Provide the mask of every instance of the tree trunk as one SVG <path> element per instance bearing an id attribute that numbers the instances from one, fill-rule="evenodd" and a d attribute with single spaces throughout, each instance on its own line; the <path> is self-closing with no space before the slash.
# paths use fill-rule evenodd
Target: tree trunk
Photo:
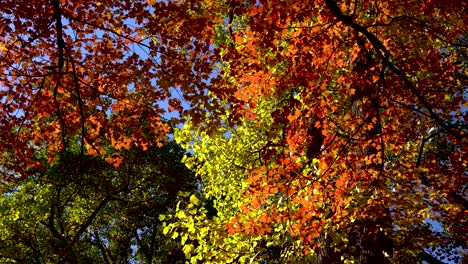
<path id="1" fill-rule="evenodd" d="M 384 231 L 392 229 L 392 223 L 388 209 L 384 209 L 382 216 L 375 219 L 365 219 L 361 221 L 356 221 L 355 231 L 349 232 L 349 243 L 344 251 L 340 252 L 335 252 L 334 248 L 330 246 L 333 239 L 329 236 L 321 236 L 319 239 L 321 246 L 317 253 L 316 264 L 324 264 L 343 263 L 341 256 L 345 253 L 359 260 L 361 264 L 385 264 L 390 263 L 390 259 L 393 254 L 393 241 Z M 351 247 L 355 247 L 355 252 L 351 251 Z"/>

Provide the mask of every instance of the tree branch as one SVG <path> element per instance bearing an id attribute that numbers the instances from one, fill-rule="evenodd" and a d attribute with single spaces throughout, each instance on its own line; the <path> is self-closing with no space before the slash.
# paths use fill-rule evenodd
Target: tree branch
<path id="1" fill-rule="evenodd" d="M 96 242 L 95 242 L 97 246 L 100 250 L 102 252 L 102 256 L 106 264 L 110 264 L 112 263 L 109 259 L 106 252 L 106 247 L 105 249 L 100 238 L 99 234 L 95 231 L 93 234 L 96 240 Z"/>
<path id="2" fill-rule="evenodd" d="M 97 207 L 94 210 L 88 217 L 87 219 L 80 227 L 73 238 L 71 244 L 72 245 L 78 241 L 80 236 L 81 236 L 92 223 L 97 214 L 99 213 L 101 209 L 107 205 L 107 203 L 113 200 L 117 200 L 116 199 L 111 197 L 107 197 L 102 201 L 101 201 Z"/>
<path id="3" fill-rule="evenodd" d="M 444 262 L 443 262 L 426 252 L 423 252 L 418 255 L 418 257 L 419 259 L 427 262 L 430 264 L 444 264 Z"/>
<path id="4" fill-rule="evenodd" d="M 57 82 L 53 91 L 54 103 L 56 108 L 56 112 L 58 117 L 61 128 L 61 133 L 63 149 L 67 149 L 66 132 L 66 124 L 61 112 L 60 108 L 60 104 L 57 98 L 58 90 L 61 84 L 62 71 L 64 64 L 64 55 L 63 53 L 65 44 L 63 38 L 63 30 L 62 32 L 63 26 L 61 20 L 60 0 L 51 0 L 54 7 L 55 18 L 57 35 L 57 47 L 58 51 L 57 53 L 58 61 L 58 65 Z"/>
<path id="5" fill-rule="evenodd" d="M 335 17 L 340 21 L 349 26 L 358 32 L 363 34 L 369 41 L 372 45 L 376 51 L 378 55 L 384 62 L 403 82 L 417 98 L 421 103 L 435 122 L 446 130 L 446 131 L 459 140 L 467 136 L 461 135 L 453 131 L 452 127 L 446 124 L 434 111 L 432 107 L 420 93 L 411 81 L 406 77 L 404 73 L 393 64 L 391 60 L 393 57 L 391 53 L 376 36 L 368 31 L 367 28 L 358 24 L 353 21 L 353 17 L 348 15 L 344 15 L 339 8 L 335 0 L 325 0 L 328 7 Z"/>

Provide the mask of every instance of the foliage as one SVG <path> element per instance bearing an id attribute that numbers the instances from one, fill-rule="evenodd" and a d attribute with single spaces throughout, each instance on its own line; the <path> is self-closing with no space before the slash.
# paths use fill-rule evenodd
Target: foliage
<path id="1" fill-rule="evenodd" d="M 292 1 L 228 2 L 225 8 L 234 12 L 235 16 L 215 40 L 221 57 L 217 66 L 220 73 L 210 81 L 216 85 L 208 96 L 223 100 L 227 114 L 207 113 L 201 121 L 193 120 L 179 134 L 179 142 L 191 142 L 186 147 L 196 152 L 187 165 L 199 164 L 195 171 L 202 177 L 205 199 L 214 198 L 219 218 L 207 223 L 224 224 L 230 238 L 245 241 L 250 249 L 265 237 L 274 245 L 281 245 L 281 261 L 299 261 L 293 257 L 314 255 L 318 263 L 330 263 L 334 261 L 358 261 L 362 263 L 406 262 L 429 258 L 423 248 L 430 246 L 466 246 L 466 222 L 463 217 L 467 210 L 466 189 L 466 125 L 464 97 L 466 93 L 466 17 L 459 11 L 466 9 L 466 3 L 443 5 L 435 0 L 422 6 L 411 2 L 364 3 L 326 0 L 312 3 Z M 195 243 L 196 258 L 218 262 L 209 257 L 227 251 L 249 259 L 262 260 L 262 247 L 250 255 L 248 250 L 234 251 L 227 242 L 225 246 L 204 239 L 217 254 L 206 250 L 202 242 Z M 442 232 L 432 232 L 430 223 L 441 223 Z"/>
<path id="2" fill-rule="evenodd" d="M 273 124 L 273 120 L 269 115 L 270 106 L 266 101 L 255 115 L 263 122 L 261 126 L 252 125 L 258 120 L 247 121 L 233 130 L 226 124 L 230 115 L 226 115 L 222 118 L 224 126 L 218 128 L 216 133 L 208 135 L 201 129 L 197 129 L 190 121 L 185 125 L 183 130 L 176 132 L 176 138 L 181 142 L 189 142 L 184 146 L 194 151 L 196 155 L 185 159 L 185 163 L 191 170 L 196 170 L 202 181 L 202 197 L 192 195 L 189 204 L 178 206 L 179 211 L 168 220 L 167 231 L 182 236 L 182 240 L 187 257 L 191 257 L 192 262 L 200 261 L 205 262 L 221 263 L 253 261 L 266 257 L 275 247 L 294 246 L 295 239 L 289 237 L 283 225 L 275 223 L 271 218 L 285 218 L 286 204 L 281 201 L 281 195 L 271 199 L 254 201 L 268 210 L 269 205 L 278 203 L 282 209 L 260 213 L 250 210 L 246 206 L 252 198 L 249 194 L 249 188 L 253 188 L 252 184 L 257 184 L 257 188 L 269 188 L 270 183 L 262 183 L 248 182 L 248 172 L 262 164 L 257 160 L 261 154 L 258 150 L 267 143 L 265 139 Z M 257 230 L 254 223 L 245 226 L 241 229 L 237 222 L 251 219 L 257 221 L 266 221 L 270 223 L 270 230 Z M 272 228 L 278 231 L 273 235 L 269 234 Z M 212 206 L 216 210 L 207 211 Z M 280 257 L 280 250 L 276 257 Z M 210 201 L 214 201 L 211 206 Z"/>
<path id="3" fill-rule="evenodd" d="M 161 218 L 165 223 L 165 232 L 182 243 L 185 255 L 193 262 L 241 262 L 266 260 L 270 262 L 358 262 L 362 263 L 411 262 L 428 256 L 424 249 L 429 246 L 441 248 L 465 245 L 467 231 L 465 216 L 468 205 L 466 197 L 467 163 L 466 147 L 467 43 L 466 1 L 414 0 L 366 1 L 323 0 L 313 1 L 241 1 L 237 0 L 163 1 L 24 1 L 6 1 L 1 5 L 0 76 L 0 141 L 3 179 L 32 178 L 32 172 L 48 169 L 44 159 L 55 165 L 78 142 L 77 156 L 93 155 L 116 167 L 125 165 L 124 152 L 135 147 L 143 150 L 162 145 L 170 128 L 162 120 L 160 102 L 167 101 L 169 111 L 177 111 L 187 123 L 175 136 L 193 155 L 184 162 L 201 177 L 201 187 L 179 201 L 175 212 Z M 439 233 L 431 230 L 431 223 L 439 223 Z"/>
<path id="4" fill-rule="evenodd" d="M 160 262 L 183 263 L 184 257 L 178 244 L 163 235 L 159 215 L 174 210 L 174 201 L 179 199 L 178 192 L 194 190 L 196 181 L 180 161 L 183 154 L 182 149 L 173 142 L 166 142 L 162 148 L 153 147 L 145 151 L 134 147 L 122 154 L 126 159 L 118 169 L 110 165 L 101 158 L 89 156 L 80 156 L 76 153 L 69 153 L 50 165 L 44 164 L 46 170 L 36 172 L 25 181 L 4 183 L 1 188 L 0 205 L 0 263 L 110 263 L 145 263 Z"/>

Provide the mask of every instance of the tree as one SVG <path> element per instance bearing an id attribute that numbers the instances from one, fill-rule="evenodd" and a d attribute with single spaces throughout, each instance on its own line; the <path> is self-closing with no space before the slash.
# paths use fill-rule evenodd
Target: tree
<path id="1" fill-rule="evenodd" d="M 435 262 L 424 250 L 430 246 L 466 246 L 466 223 L 463 216 L 467 211 L 466 188 L 466 99 L 466 17 L 459 11 L 466 10 L 466 3 L 443 3 L 439 1 L 426 1 L 421 5 L 408 1 L 387 1 L 383 3 L 325 0 L 312 3 L 292 1 L 229 2 L 223 7 L 230 22 L 219 30 L 215 43 L 220 53 L 219 74 L 210 81 L 217 86 L 210 90 L 212 98 L 225 102 L 226 115 L 207 114 L 200 127 L 198 119 L 185 127 L 179 135 L 179 142 L 192 142 L 186 146 L 196 152 L 188 164 L 196 164 L 197 172 L 201 177 L 207 198 L 214 199 L 219 218 L 207 223 L 225 224 L 229 238 L 253 241 L 243 246 L 250 249 L 265 237 L 282 246 L 280 253 L 283 260 L 296 261 L 290 256 L 313 255 L 318 263 L 357 261 L 361 263 L 413 262 L 418 259 Z M 263 251 L 234 251 L 228 241 L 224 246 L 198 237 L 206 243 L 197 242 L 190 251 L 195 253 L 194 259 L 217 262 L 214 256 L 230 249 L 229 262 L 241 257 L 257 259 L 272 255 Z M 442 231 L 433 233 L 429 219 L 440 224 Z M 179 228 L 185 224 L 171 225 Z"/>
<path id="2" fill-rule="evenodd" d="M 2 169 L 5 179 L 26 177 L 41 167 L 37 153 L 39 149 L 48 148 L 48 158 L 53 162 L 72 145 L 73 135 L 80 134 L 80 155 L 106 155 L 107 143 L 118 150 L 162 144 L 169 128 L 161 121 L 158 103 L 168 99 L 170 110 L 179 111 L 189 123 L 179 140 L 195 150 L 194 157 L 185 159 L 202 178 L 204 192 L 188 197 L 187 208 L 180 202 L 178 212 L 169 219 L 165 231 L 182 241 L 187 256 L 215 261 L 242 261 L 252 258 L 291 260 L 296 257 L 321 262 L 343 257 L 343 261 L 399 261 L 423 254 L 427 245 L 459 245 L 466 240 L 466 139 L 466 5 L 465 1 L 393 1 L 377 2 L 334 0 L 304 1 L 210 1 L 77 1 L 69 2 L 35 0 L 31 1 L 8 1 L 0 7 L 2 23 L 0 92 L 2 102 L 0 143 L 4 151 L 0 159 L 10 161 Z M 440 223 L 444 232 L 431 232 L 426 219 Z M 107 161 L 117 166 L 123 161 L 121 155 L 107 156 Z M 221 149 L 213 142 L 220 142 L 229 152 L 227 160 L 220 157 Z M 197 234 L 194 225 L 210 232 Z M 260 245 L 260 251 L 251 253 L 253 245 Z M 215 181 L 224 173 L 229 180 Z M 409 238 L 411 232 L 425 235 Z M 172 96 L 176 89 L 180 94 L 179 99 Z"/>
<path id="3" fill-rule="evenodd" d="M 135 147 L 121 154 L 126 158 L 119 168 L 114 168 L 101 157 L 79 156 L 79 148 L 75 148 L 75 153 L 69 153 L 51 165 L 44 164 L 45 170 L 36 172 L 23 181 L 6 183 L 1 186 L 0 207 L 0 263 L 127 263 L 131 261 L 135 263 L 183 263 L 185 258 L 178 243 L 163 235 L 159 215 L 175 210 L 175 203 L 182 198 L 181 192 L 194 191 L 196 183 L 192 173 L 180 162 L 184 153 L 181 148 L 172 141 L 168 141 L 161 148 L 153 147 L 145 151 Z"/>
<path id="4" fill-rule="evenodd" d="M 47 147 L 50 160 L 55 159 L 73 143 L 69 140 L 79 133 L 82 153 L 99 155 L 104 153 L 108 143 L 120 150 L 135 145 L 147 148 L 151 142 L 159 146 L 165 139 L 170 127 L 160 119 L 164 111 L 158 104 L 167 99 L 171 109 L 181 109 L 180 99 L 171 97 L 171 90 L 180 86 L 186 96 L 191 96 L 195 100 L 198 93 L 203 94 L 200 78 L 206 78 L 191 71 L 193 67 L 206 67 L 210 62 L 188 62 L 181 47 L 185 45 L 195 45 L 191 51 L 196 53 L 193 59 L 205 56 L 209 46 L 201 37 L 206 33 L 201 27 L 190 36 L 184 34 L 179 30 L 181 21 L 197 25 L 200 14 L 192 15 L 187 8 L 179 7 L 179 2 L 157 3 L 152 7 L 144 1 L 70 1 L 66 2 L 58 0 L 12 1 L 3 1 L 0 9 L 1 29 L 0 38 L 0 94 L 2 111 L 0 112 L 2 157 L 15 156 L 15 163 L 4 163 L 3 178 L 27 177 L 25 171 L 30 168 L 37 169 L 40 163 L 35 157 L 35 149 Z M 122 157 L 114 157 L 108 161 L 118 165 Z M 165 23 L 170 20 L 176 21 L 178 16 L 184 18 L 176 23 Z M 199 37 L 199 41 L 190 41 L 191 37 Z"/>

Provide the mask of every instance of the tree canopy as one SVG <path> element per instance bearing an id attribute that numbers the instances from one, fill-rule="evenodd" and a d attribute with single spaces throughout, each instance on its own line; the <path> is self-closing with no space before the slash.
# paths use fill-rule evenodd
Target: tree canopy
<path id="1" fill-rule="evenodd" d="M 128 164 L 142 162 L 128 151 L 135 148 L 143 152 L 162 146 L 172 129 L 163 119 L 166 111 L 177 112 L 175 140 L 191 153 L 182 160 L 200 179 L 197 188 L 173 201 L 174 212 L 157 212 L 155 223 L 163 223 L 163 232 L 181 243 L 186 258 L 193 263 L 259 262 L 372 263 L 413 263 L 419 260 L 440 261 L 430 248 L 450 251 L 467 247 L 467 127 L 468 47 L 466 1 L 414 0 L 364 1 L 355 0 L 279 1 L 202 0 L 198 1 L 111 1 L 9 0 L 0 5 L 0 128 L 0 153 L 2 180 L 8 184 L 36 181 L 36 174 L 50 171 L 50 167 L 67 168 L 63 162 L 68 152 L 76 155 L 78 171 L 88 159 L 99 158 L 101 166 L 112 166 L 118 171 Z M 97 185 L 98 179 L 119 181 L 119 175 L 88 172 Z M 40 191 L 51 192 L 55 188 L 45 184 Z M 6 199 L 27 199 L 26 193 Z M 95 201 L 95 205 L 112 198 L 104 196 Z M 73 228 L 67 236 L 78 236 Z"/>
<path id="2" fill-rule="evenodd" d="M 61 156 L 55 163 L 49 163 L 44 159 L 44 169 L 31 174 L 24 181 L 3 183 L 0 187 L 0 263 L 119 263 L 184 263 L 184 256 L 178 243 L 163 235 L 163 229 L 158 215 L 175 211 L 176 202 L 185 199 L 181 194 L 195 190 L 196 182 L 194 176 L 181 162 L 184 151 L 172 141 L 168 141 L 161 148 L 153 147 L 145 151 L 140 148 L 133 148 L 124 151 L 125 160 L 118 168 L 114 168 L 101 157 L 87 156 L 80 156 L 78 148 Z"/>

